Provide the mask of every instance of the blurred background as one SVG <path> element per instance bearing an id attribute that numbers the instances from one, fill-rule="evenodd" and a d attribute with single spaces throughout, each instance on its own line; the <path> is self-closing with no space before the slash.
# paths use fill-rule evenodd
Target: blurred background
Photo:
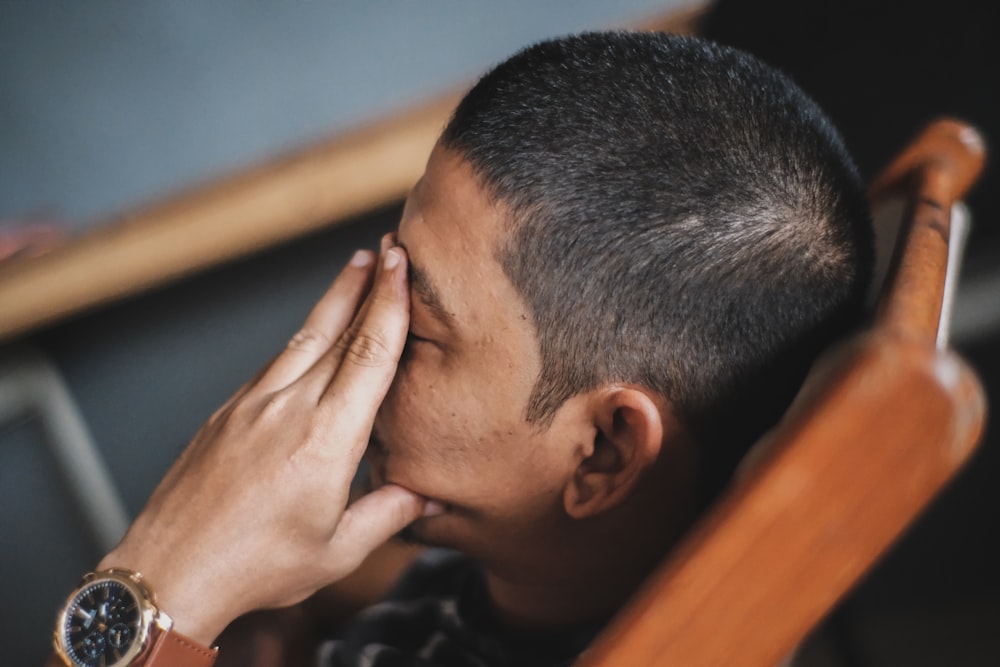
<path id="1" fill-rule="evenodd" d="M 590 28 L 612 27 L 700 4 L 697 0 L 524 0 L 451 2 L 402 0 L 272 3 L 238 1 L 141 3 L 0 1 L 0 232 L 40 221 L 75 235 L 137 205 L 389 114 L 462 85 L 521 46 L 548 36 Z M 28 357 L 52 369 L 95 444 L 127 515 L 137 514 L 163 472 L 206 417 L 281 347 L 356 247 L 373 245 L 399 218 L 398 202 L 350 222 L 56 323 L 0 345 L 0 374 Z M 979 125 L 1000 152 L 996 77 L 997 47 L 989 43 L 998 26 L 984 3 L 956 0 L 949 3 L 738 1 L 715 2 L 702 22 L 701 33 L 756 53 L 789 73 L 830 112 L 868 179 L 930 118 L 956 114 Z M 972 465 L 807 644 L 801 665 L 1000 665 L 1000 492 L 992 481 L 1000 470 L 992 430 Z M 0 664 L 39 665 L 46 654 L 55 610 L 71 587 L 103 554 L 99 535 L 88 529 L 58 467 L 39 419 L 0 410 Z M 1000 390 L 1000 231 L 996 227 L 996 169 L 991 169 L 969 199 L 974 230 L 955 317 L 955 343 L 981 374 L 994 405 Z"/>

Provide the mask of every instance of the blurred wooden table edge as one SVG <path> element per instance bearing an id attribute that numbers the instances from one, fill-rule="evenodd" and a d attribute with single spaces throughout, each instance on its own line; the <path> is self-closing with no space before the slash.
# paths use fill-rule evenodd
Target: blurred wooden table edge
<path id="1" fill-rule="evenodd" d="M 0 265 L 0 342 L 24 335 L 100 305 L 129 297 L 223 263 L 343 222 L 361 214 L 402 199 L 422 172 L 427 156 L 460 96 L 459 92 L 442 94 L 416 107 L 400 111 L 370 125 L 317 142 L 279 158 L 200 185 L 95 225 L 93 229 L 38 257 L 14 259 Z M 707 1 L 636 22 L 631 28 L 692 34 L 708 5 Z"/>

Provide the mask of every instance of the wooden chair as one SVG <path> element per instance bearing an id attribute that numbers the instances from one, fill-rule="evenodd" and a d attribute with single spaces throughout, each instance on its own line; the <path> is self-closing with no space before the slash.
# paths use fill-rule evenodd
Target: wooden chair
<path id="1" fill-rule="evenodd" d="M 962 230 L 952 223 L 952 209 L 982 170 L 984 148 L 975 130 L 954 120 L 934 122 L 873 182 L 869 194 L 874 205 L 891 196 L 904 196 L 907 203 L 896 249 L 871 328 L 827 353 L 817 364 L 789 412 L 753 455 L 755 460 L 576 664 L 580 667 L 693 667 L 708 666 L 773 667 L 788 655 L 874 563 L 969 458 L 982 433 L 986 411 L 983 389 L 971 369 L 947 345 L 947 314 L 956 276 Z"/>

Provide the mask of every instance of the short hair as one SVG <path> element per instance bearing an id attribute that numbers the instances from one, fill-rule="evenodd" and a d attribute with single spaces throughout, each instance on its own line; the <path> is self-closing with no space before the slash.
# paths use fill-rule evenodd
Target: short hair
<path id="1" fill-rule="evenodd" d="M 460 102 L 440 141 L 466 158 L 488 194 L 510 212 L 495 255 L 530 311 L 540 343 L 541 369 L 525 412 L 528 420 L 546 427 L 565 399 L 608 382 L 638 383 L 665 396 L 700 443 L 703 493 L 714 496 L 744 452 L 786 409 L 817 353 L 859 319 L 871 270 L 873 240 L 868 211 L 858 173 L 835 130 L 818 107 L 785 76 L 743 52 L 698 39 L 655 33 L 586 33 L 540 43 L 521 51 L 485 75 Z"/>

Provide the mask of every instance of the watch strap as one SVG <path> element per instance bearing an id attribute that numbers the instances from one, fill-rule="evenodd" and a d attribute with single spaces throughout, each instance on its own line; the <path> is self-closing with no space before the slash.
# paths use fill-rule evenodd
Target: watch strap
<path id="1" fill-rule="evenodd" d="M 178 632 L 171 630 L 166 630 L 156 639 L 140 664 L 144 667 L 212 667 L 218 654 L 218 648 L 208 648 Z"/>

